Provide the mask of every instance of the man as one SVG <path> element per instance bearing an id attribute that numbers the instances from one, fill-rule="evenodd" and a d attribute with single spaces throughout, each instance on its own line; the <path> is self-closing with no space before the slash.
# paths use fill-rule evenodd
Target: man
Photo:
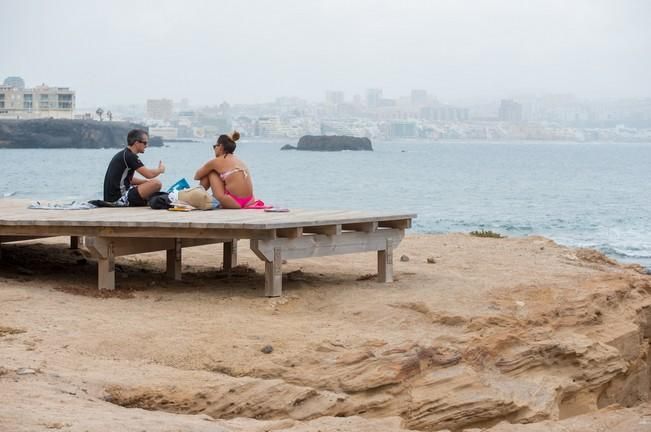
<path id="1" fill-rule="evenodd" d="M 154 169 L 146 168 L 137 155 L 145 152 L 149 141 L 148 133 L 140 128 L 129 131 L 127 138 L 127 147 L 115 154 L 108 166 L 104 181 L 104 200 L 119 206 L 147 206 L 149 197 L 161 189 L 162 183 L 156 177 L 165 172 L 165 165 L 160 161 L 158 167 Z M 134 172 L 138 172 L 143 178 L 134 177 Z"/>

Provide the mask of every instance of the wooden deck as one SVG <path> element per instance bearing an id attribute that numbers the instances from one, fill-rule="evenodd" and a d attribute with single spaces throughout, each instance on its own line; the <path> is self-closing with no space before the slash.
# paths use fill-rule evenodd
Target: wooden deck
<path id="1" fill-rule="evenodd" d="M 167 270 L 169 277 L 181 279 L 182 248 L 214 243 L 224 243 L 224 268 L 228 269 L 237 264 L 237 239 L 249 239 L 251 249 L 265 264 L 265 279 L 264 296 L 278 296 L 282 294 L 282 260 L 372 251 L 378 252 L 378 279 L 383 282 L 392 281 L 393 248 L 400 243 L 415 214 L 351 211 L 325 211 L 292 209 L 287 213 L 272 213 L 259 210 L 230 210 L 175 212 L 145 208 L 101 208 L 89 210 L 53 210 L 27 209 L 29 201 L 0 199 L 0 244 L 43 237 L 66 236 L 71 237 L 71 247 L 79 247 L 87 255 L 98 261 L 98 289 L 115 289 L 114 258 L 120 256 L 162 250 L 167 250 Z"/>

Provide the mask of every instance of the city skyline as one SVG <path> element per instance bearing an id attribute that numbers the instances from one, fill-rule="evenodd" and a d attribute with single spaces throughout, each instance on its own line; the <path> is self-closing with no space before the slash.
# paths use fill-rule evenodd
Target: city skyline
<path id="1" fill-rule="evenodd" d="M 269 102 L 286 95 L 314 101 L 322 100 L 326 91 L 342 91 L 348 100 L 370 88 L 382 88 L 387 98 L 408 94 L 413 89 L 424 89 L 443 102 L 459 103 L 500 99 L 520 94 L 571 93 L 583 99 L 616 98 L 642 98 L 651 96 L 651 84 L 647 78 L 651 70 L 651 30 L 646 24 L 646 17 L 651 16 L 651 3 L 639 0 L 622 1 L 530 2 L 523 4 L 499 0 L 478 3 L 446 1 L 430 2 L 417 0 L 399 3 L 390 1 L 326 2 L 286 0 L 272 3 L 259 1 L 213 3 L 199 0 L 181 4 L 173 1 L 112 2 L 98 6 L 75 0 L 53 3 L 39 0 L 4 2 L 0 24 L 14 38 L 0 50 L 0 76 L 22 76 L 31 87 L 43 83 L 76 89 L 79 107 L 139 103 L 152 98 L 188 99 L 194 104 Z"/>

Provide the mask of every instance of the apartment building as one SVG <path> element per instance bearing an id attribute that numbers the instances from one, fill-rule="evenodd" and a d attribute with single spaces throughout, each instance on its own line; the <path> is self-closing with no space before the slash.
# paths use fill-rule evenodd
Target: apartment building
<path id="1" fill-rule="evenodd" d="M 0 87 L 0 118 L 21 119 L 47 118 L 72 119 L 75 107 L 75 92 L 67 87 L 51 87 L 44 84 L 31 88 L 25 88 L 24 81 L 19 77 L 8 77 Z"/>

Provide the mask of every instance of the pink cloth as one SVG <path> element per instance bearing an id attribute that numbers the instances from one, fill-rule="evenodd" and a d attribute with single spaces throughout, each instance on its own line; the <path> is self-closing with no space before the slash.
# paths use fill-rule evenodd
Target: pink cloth
<path id="1" fill-rule="evenodd" d="M 266 205 L 263 201 L 259 200 L 255 200 L 254 202 L 243 208 L 246 209 L 266 209 L 271 208 L 274 206 Z"/>

